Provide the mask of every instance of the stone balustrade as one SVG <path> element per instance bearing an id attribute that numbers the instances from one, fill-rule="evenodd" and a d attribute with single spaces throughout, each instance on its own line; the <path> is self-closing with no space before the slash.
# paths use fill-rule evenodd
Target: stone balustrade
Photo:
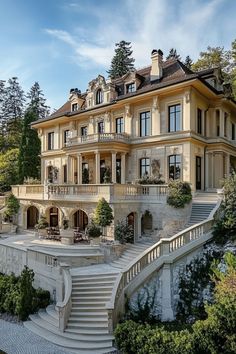
<path id="1" fill-rule="evenodd" d="M 70 138 L 68 144 L 67 142 L 67 146 L 72 146 L 80 144 L 85 144 L 99 142 L 105 142 L 114 141 L 126 143 L 129 143 L 130 138 L 128 137 L 130 136 L 124 133 L 98 133 L 96 134 L 92 134 L 83 136 L 75 137 Z"/>
<path id="2" fill-rule="evenodd" d="M 167 257 L 178 252 L 186 246 L 201 238 L 211 230 L 214 220 L 211 218 L 203 222 L 190 227 L 168 239 L 162 239 L 154 245 L 148 249 L 126 269 L 123 270 L 119 275 L 113 289 L 111 300 L 107 305 L 107 309 L 110 320 L 109 329 L 111 334 L 119 319 L 118 316 L 122 311 L 122 307 L 124 303 L 125 296 L 125 291 L 129 285 L 136 281 L 137 278 L 140 274 L 139 284 L 145 281 L 145 274 L 144 270 L 148 268 L 148 266 L 152 266 L 151 272 L 158 270 L 154 265 L 155 261 L 159 261 L 159 269 L 163 266 L 167 259 Z"/>
<path id="3" fill-rule="evenodd" d="M 117 201 L 132 200 L 143 201 L 141 200 L 157 201 L 161 203 L 165 203 L 168 190 L 168 185 L 144 185 L 122 184 L 97 184 L 65 185 L 52 184 L 50 185 L 18 185 L 12 186 L 12 191 L 15 196 L 21 199 L 52 200 L 78 200 L 78 196 L 81 201 L 92 201 L 96 202 L 103 197 L 109 202 Z"/>

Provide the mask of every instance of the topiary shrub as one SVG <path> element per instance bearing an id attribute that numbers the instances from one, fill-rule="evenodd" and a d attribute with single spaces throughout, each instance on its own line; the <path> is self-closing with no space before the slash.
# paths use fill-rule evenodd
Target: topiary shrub
<path id="1" fill-rule="evenodd" d="M 134 231 L 132 226 L 130 225 L 125 221 L 118 221 L 115 227 L 114 236 L 115 234 L 115 240 L 118 240 L 121 244 L 128 243 L 133 243 L 134 241 Z"/>
<path id="2" fill-rule="evenodd" d="M 175 208 L 184 208 L 186 204 L 190 203 L 192 199 L 191 188 L 189 183 L 187 182 L 183 182 L 179 180 L 174 180 L 169 183 L 168 188 L 168 192 L 167 203 Z"/>

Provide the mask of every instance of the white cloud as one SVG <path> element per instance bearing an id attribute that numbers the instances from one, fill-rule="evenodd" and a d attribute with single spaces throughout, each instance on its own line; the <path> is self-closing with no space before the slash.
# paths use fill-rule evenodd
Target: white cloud
<path id="1" fill-rule="evenodd" d="M 207 1 L 191 0 L 179 0 L 178 2 L 158 0 L 125 0 L 125 8 L 117 9 L 117 14 L 113 11 L 102 8 L 98 9 L 95 5 L 91 10 L 91 15 L 97 18 L 93 22 L 89 21 L 86 28 L 77 27 L 72 33 L 57 29 L 47 29 L 46 32 L 51 36 L 65 43 L 70 46 L 72 50 L 69 56 L 73 56 L 76 63 L 81 66 L 91 67 L 93 66 L 108 67 L 112 56 L 114 52 L 114 44 L 123 39 L 131 41 L 133 49 L 137 67 L 149 64 L 150 53 L 153 48 L 162 49 L 166 55 L 172 46 L 184 57 L 189 54 L 191 57 L 196 58 L 201 50 L 203 50 L 208 44 L 215 45 L 217 33 L 215 16 L 220 5 L 226 0 L 211 0 Z M 83 13 L 90 11 L 88 7 L 73 2 L 69 4 L 67 8 Z"/>

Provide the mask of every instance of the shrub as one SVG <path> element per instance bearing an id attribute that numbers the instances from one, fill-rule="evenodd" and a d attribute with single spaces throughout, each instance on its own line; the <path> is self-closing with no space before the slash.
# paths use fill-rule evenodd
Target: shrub
<path id="1" fill-rule="evenodd" d="M 165 184 L 165 181 L 159 177 L 151 176 L 145 175 L 147 176 L 144 176 L 136 182 L 138 182 L 140 184 L 155 184 L 160 185 Z"/>
<path id="2" fill-rule="evenodd" d="M 19 295 L 18 300 L 16 306 L 16 312 L 18 315 L 20 320 L 26 320 L 33 309 L 33 300 L 35 292 L 35 289 L 34 289 L 32 284 L 34 279 L 34 274 L 33 270 L 30 270 L 26 265 L 23 270 L 19 279 Z"/>
<path id="3" fill-rule="evenodd" d="M 45 216 L 41 215 L 39 221 L 38 220 L 38 224 L 35 225 L 35 228 L 38 229 L 44 229 L 49 226 L 49 223 L 47 221 Z"/>
<path id="4" fill-rule="evenodd" d="M 99 200 L 95 210 L 95 223 L 102 227 L 104 227 L 109 226 L 112 222 L 113 218 L 112 209 L 109 205 L 107 201 L 103 198 Z"/>
<path id="5" fill-rule="evenodd" d="M 167 203 L 172 206 L 176 208 L 182 208 L 192 200 L 191 188 L 189 183 L 180 181 L 181 180 L 174 180 L 169 183 L 168 188 L 168 192 Z"/>
<path id="6" fill-rule="evenodd" d="M 34 297 L 33 312 L 34 312 L 40 309 L 41 308 L 46 308 L 50 303 L 50 292 L 41 288 L 37 288 L 35 291 Z"/>
<path id="7" fill-rule="evenodd" d="M 226 179 L 225 179 L 223 184 L 224 198 L 219 211 L 216 217 L 216 222 L 213 231 L 213 236 L 216 242 L 220 244 L 223 244 L 229 240 L 236 240 L 236 174 L 234 173 Z"/>
<path id="8" fill-rule="evenodd" d="M 6 210 L 4 214 L 5 214 L 6 218 L 8 218 L 10 220 L 15 217 L 19 210 L 20 206 L 20 204 L 17 198 L 12 194 L 11 193 L 7 199 L 6 204 Z"/>
<path id="9" fill-rule="evenodd" d="M 118 221 L 116 225 L 115 226 L 115 230 L 114 232 L 115 236 L 115 240 L 118 240 L 121 244 L 128 243 L 133 243 L 134 241 L 134 231 L 132 226 L 130 225 L 125 221 Z"/>
<path id="10" fill-rule="evenodd" d="M 88 225 L 87 230 L 89 237 L 91 237 L 95 238 L 101 236 L 102 234 L 100 227 L 93 221 L 95 220 L 92 220 L 90 225 Z"/>

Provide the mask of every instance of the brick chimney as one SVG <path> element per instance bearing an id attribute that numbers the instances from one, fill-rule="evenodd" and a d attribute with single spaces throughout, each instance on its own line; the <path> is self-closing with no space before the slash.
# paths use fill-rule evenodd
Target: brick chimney
<path id="1" fill-rule="evenodd" d="M 163 52 L 159 49 L 160 50 L 153 49 L 151 55 L 152 64 L 151 65 L 151 71 L 150 75 L 151 77 L 151 81 L 154 81 L 158 79 L 161 79 L 163 74 L 162 66 L 163 62 Z"/>

